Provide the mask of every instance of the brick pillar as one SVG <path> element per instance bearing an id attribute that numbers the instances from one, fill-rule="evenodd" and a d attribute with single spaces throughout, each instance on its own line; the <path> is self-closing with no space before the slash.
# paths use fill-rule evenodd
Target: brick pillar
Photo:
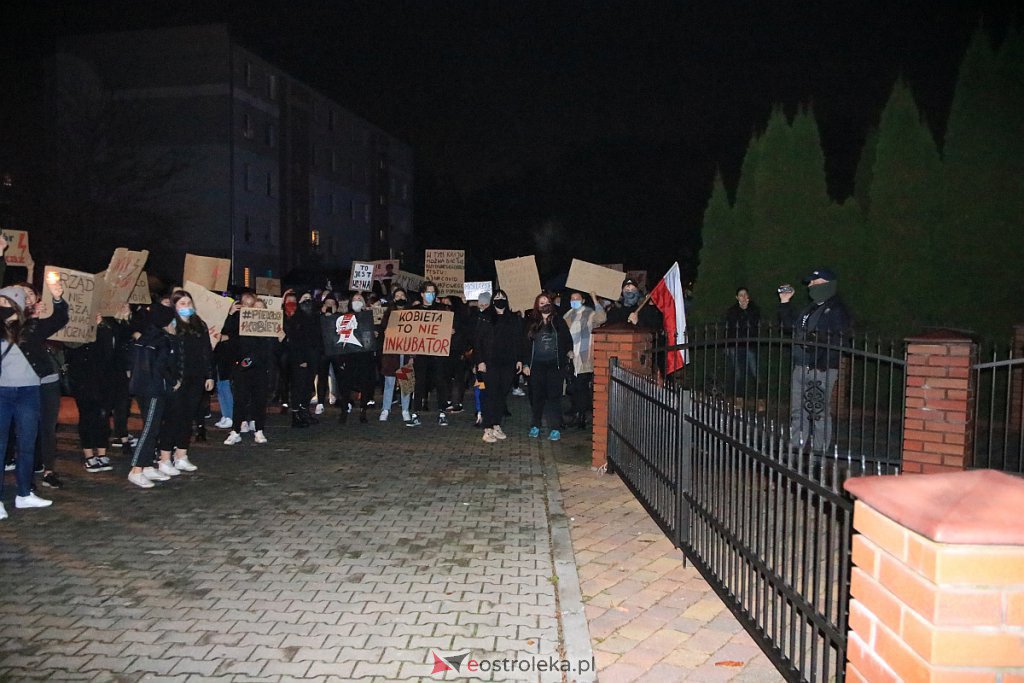
<path id="1" fill-rule="evenodd" d="M 966 335 L 941 330 L 907 339 L 905 390 L 905 408 L 902 467 L 905 473 L 926 473 L 955 471 L 968 468 L 973 458 L 975 381 L 971 368 L 977 352 L 976 344 Z"/>
<path id="2" fill-rule="evenodd" d="M 609 361 L 613 357 L 618 358 L 620 366 L 645 374 L 651 375 L 653 340 L 652 334 L 627 324 L 605 326 L 592 331 L 594 359 L 594 401 L 592 467 L 597 468 L 605 466 L 607 462 Z"/>
<path id="3" fill-rule="evenodd" d="M 1009 426 L 1020 425 L 1021 416 L 1024 415 L 1024 369 L 1018 367 L 1011 369 L 1011 402 Z M 1014 336 L 1012 344 L 1014 358 L 1024 357 L 1024 324 L 1014 325 Z"/>
<path id="4" fill-rule="evenodd" d="M 1019 522 L 1019 502 L 1024 499 L 1024 480 L 991 469 L 919 477 L 895 476 L 854 478 L 844 485 L 857 499 L 854 511 L 853 561 L 846 675 L 851 683 L 900 681 L 973 682 L 1021 681 L 1024 670 L 1024 528 Z"/>

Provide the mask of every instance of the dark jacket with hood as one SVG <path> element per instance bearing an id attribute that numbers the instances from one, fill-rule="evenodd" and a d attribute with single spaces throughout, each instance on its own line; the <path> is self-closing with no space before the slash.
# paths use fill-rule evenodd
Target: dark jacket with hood
<path id="1" fill-rule="evenodd" d="M 787 331 L 791 331 L 795 342 L 807 341 L 815 344 L 807 344 L 793 343 L 793 365 L 821 370 L 839 369 L 841 353 L 840 349 L 831 349 L 826 346 L 844 346 L 849 344 L 848 334 L 852 325 L 852 318 L 847 308 L 837 294 L 820 303 L 813 302 L 799 312 L 792 302 L 780 303 L 777 308 L 779 322 Z"/>
<path id="2" fill-rule="evenodd" d="M 487 364 L 488 368 L 513 365 L 523 360 L 524 353 L 522 319 L 517 315 L 508 310 L 503 314 L 498 314 L 492 306 L 476 314 L 473 323 L 473 365 L 483 362 Z"/>
<path id="3" fill-rule="evenodd" d="M 46 348 L 46 340 L 66 326 L 69 320 L 69 311 L 67 301 L 63 300 L 54 303 L 52 315 L 46 318 L 31 318 L 27 319 L 21 333 L 18 345 L 21 351 L 37 375 L 41 378 L 56 374 L 59 370 L 52 355 Z M 3 319 L 9 316 L 13 310 L 7 308 L 8 312 Z"/>
<path id="4" fill-rule="evenodd" d="M 148 347 L 147 353 L 152 363 L 151 372 L 147 373 L 138 367 L 134 367 L 132 372 L 131 391 L 138 397 L 145 398 L 166 396 L 173 392 L 173 387 L 183 378 L 183 356 L 179 339 L 152 325 L 148 325 L 139 339 L 135 342 L 136 346 Z"/>

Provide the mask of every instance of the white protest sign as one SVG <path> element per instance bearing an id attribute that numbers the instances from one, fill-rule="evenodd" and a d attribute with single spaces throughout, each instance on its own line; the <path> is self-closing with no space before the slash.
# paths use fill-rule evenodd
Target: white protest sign
<path id="1" fill-rule="evenodd" d="M 46 278 L 51 277 L 50 273 L 58 273 L 64 289 L 63 298 L 69 305 L 69 323 L 49 339 L 56 341 L 78 343 L 88 343 L 96 340 L 96 324 L 93 301 L 96 284 L 95 275 L 54 266 L 45 266 Z M 52 313 L 52 298 L 48 291 L 45 296 L 50 305 L 50 313 Z"/>
<path id="2" fill-rule="evenodd" d="M 434 282 L 440 296 L 462 296 L 465 277 L 465 250 L 458 250 L 427 249 L 425 253 L 425 278 Z"/>
<path id="3" fill-rule="evenodd" d="M 469 303 L 478 301 L 480 294 L 483 293 L 492 294 L 492 283 L 489 281 L 479 281 L 477 282 L 466 282 L 463 286 L 464 297 L 466 302 Z"/>
<path id="4" fill-rule="evenodd" d="M 531 255 L 511 259 L 495 261 L 495 267 L 498 277 L 498 286 L 508 294 L 511 311 L 526 311 L 532 309 L 536 296 L 540 294 L 541 286 L 535 256 Z"/>
<path id="5" fill-rule="evenodd" d="M 276 310 L 271 310 L 253 307 L 244 307 L 239 310 L 239 336 L 280 338 L 284 335 L 283 320 L 283 313 L 280 309 Z"/>
<path id="6" fill-rule="evenodd" d="M 335 331 L 338 339 L 336 343 L 337 345 L 351 344 L 356 345 L 361 347 L 362 345 L 355 333 L 358 326 L 357 315 L 349 313 L 340 315 L 335 322 Z"/>
<path id="7" fill-rule="evenodd" d="M 350 291 L 367 292 L 372 290 L 374 267 L 373 262 L 363 262 L 353 261 L 352 264 L 349 287 Z"/>
<path id="8" fill-rule="evenodd" d="M 257 299 L 261 301 L 268 310 L 283 311 L 283 297 L 279 296 L 263 295 L 257 295 Z"/>
<path id="9" fill-rule="evenodd" d="M 33 277 L 34 265 L 29 246 L 29 236 L 27 231 L 20 230 L 4 229 L 2 233 L 8 244 L 6 251 L 1 255 L 8 266 L 21 266 L 27 269 L 27 281 L 32 281 Z"/>
<path id="10" fill-rule="evenodd" d="M 595 292 L 603 298 L 614 300 L 620 296 L 623 273 L 606 267 L 590 263 L 573 258 L 566 283 L 567 288 L 588 293 Z"/>
<path id="11" fill-rule="evenodd" d="M 452 311 L 414 309 L 396 309 L 392 311 L 385 333 L 383 353 L 438 356 L 447 357 L 450 351 L 454 315 Z"/>

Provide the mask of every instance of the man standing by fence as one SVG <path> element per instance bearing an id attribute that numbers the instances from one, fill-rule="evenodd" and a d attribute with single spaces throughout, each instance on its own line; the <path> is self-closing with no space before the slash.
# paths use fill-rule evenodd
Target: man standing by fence
<path id="1" fill-rule="evenodd" d="M 843 344 L 852 322 L 848 309 L 838 295 L 838 275 L 829 268 L 819 268 L 803 279 L 812 302 L 799 313 L 791 301 L 795 289 L 789 285 L 783 285 L 778 288 L 779 297 L 778 318 L 784 329 L 792 331 L 795 342 L 792 353 L 793 365 L 790 401 L 790 441 L 793 446 L 823 451 L 831 445 L 833 436 L 833 419 L 832 414 L 833 392 L 839 373 L 841 353 L 839 349 Z"/>

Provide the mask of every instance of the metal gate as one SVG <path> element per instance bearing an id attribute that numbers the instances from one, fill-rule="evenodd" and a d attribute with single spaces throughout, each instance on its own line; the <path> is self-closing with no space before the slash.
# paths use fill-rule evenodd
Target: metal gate
<path id="1" fill-rule="evenodd" d="M 729 396 L 677 386 L 667 386 L 620 367 L 614 358 L 610 367 L 608 469 L 618 474 L 667 535 L 701 573 L 787 679 L 794 681 L 844 681 L 853 503 L 841 486 L 851 474 L 894 472 L 898 468 L 889 461 L 847 451 L 846 457 L 790 442 L 788 431 L 761 411 L 741 409 Z"/>

